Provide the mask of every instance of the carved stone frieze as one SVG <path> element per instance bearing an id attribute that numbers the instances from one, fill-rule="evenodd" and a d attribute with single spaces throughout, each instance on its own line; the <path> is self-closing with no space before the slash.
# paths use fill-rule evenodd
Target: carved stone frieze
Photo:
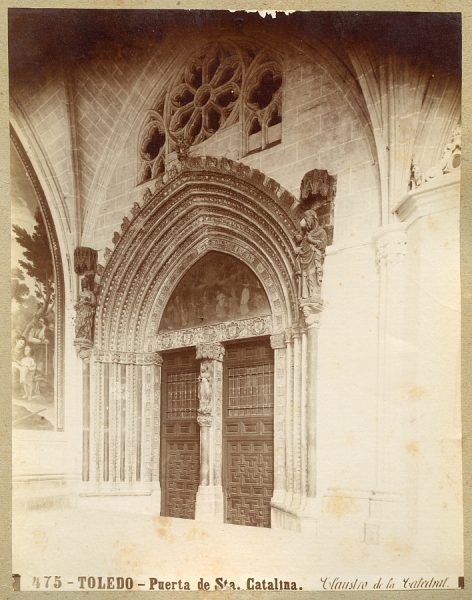
<path id="1" fill-rule="evenodd" d="M 158 366 L 162 365 L 163 360 L 161 355 L 157 352 L 137 353 L 131 352 L 115 351 L 96 349 L 94 351 L 94 357 L 97 362 L 114 364 L 147 365 L 154 365 Z"/>
<path id="2" fill-rule="evenodd" d="M 244 320 L 210 325 L 171 332 L 161 333 L 156 336 L 152 336 L 155 341 L 155 349 L 159 351 L 202 344 L 232 340 L 258 336 L 271 333 L 272 329 L 272 319 L 269 315 L 265 317 L 256 317 Z"/>

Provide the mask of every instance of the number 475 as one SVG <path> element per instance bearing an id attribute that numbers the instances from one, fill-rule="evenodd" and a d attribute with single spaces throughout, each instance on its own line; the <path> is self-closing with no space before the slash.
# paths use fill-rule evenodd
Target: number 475
<path id="1" fill-rule="evenodd" d="M 32 585 L 38 589 L 42 587 L 46 589 L 54 588 L 57 589 L 61 588 L 62 586 L 61 576 L 43 576 L 42 578 L 34 575 Z M 41 580 L 44 579 L 43 585 L 41 585 Z"/>

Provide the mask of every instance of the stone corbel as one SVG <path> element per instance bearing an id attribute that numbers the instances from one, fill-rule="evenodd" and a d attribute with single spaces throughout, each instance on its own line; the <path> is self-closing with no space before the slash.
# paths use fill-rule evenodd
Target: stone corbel
<path id="1" fill-rule="evenodd" d="M 323 305 L 321 301 L 317 302 L 312 302 L 308 300 L 303 300 L 303 298 L 300 302 L 300 309 L 303 315 L 305 325 L 308 329 L 313 328 L 319 328 L 321 313 L 323 309 Z"/>

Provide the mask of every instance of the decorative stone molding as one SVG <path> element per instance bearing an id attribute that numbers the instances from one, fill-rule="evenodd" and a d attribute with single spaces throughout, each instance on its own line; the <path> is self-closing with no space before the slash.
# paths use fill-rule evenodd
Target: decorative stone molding
<path id="1" fill-rule="evenodd" d="M 158 366 L 162 365 L 163 360 L 161 355 L 157 352 L 137 353 L 94 349 L 94 357 L 97 362 L 104 363 L 130 365 L 154 365 Z"/>
<path id="2" fill-rule="evenodd" d="M 225 351 L 224 347 L 220 343 L 216 342 L 207 342 L 205 343 L 200 343 L 196 345 L 196 356 L 197 360 L 216 360 L 222 363 Z"/>
<path id="3" fill-rule="evenodd" d="M 405 226 L 402 224 L 395 224 L 395 225 L 384 228 L 380 230 L 375 239 L 376 245 L 376 260 L 379 267 L 388 264 L 393 264 L 400 261 L 407 254 L 407 236 Z"/>
<path id="4" fill-rule="evenodd" d="M 286 336 L 284 332 L 281 333 L 270 335 L 270 340 L 271 348 L 274 349 L 285 349 L 286 341 Z"/>
<path id="5" fill-rule="evenodd" d="M 165 333 L 161 333 L 153 338 L 156 350 L 161 351 L 175 348 L 186 347 L 209 342 L 218 342 L 257 336 L 264 335 L 270 333 L 272 329 L 272 319 L 269 315 L 265 317 L 256 317 L 249 319 L 234 321 L 226 323 L 214 324 L 201 327 L 192 328 Z"/>

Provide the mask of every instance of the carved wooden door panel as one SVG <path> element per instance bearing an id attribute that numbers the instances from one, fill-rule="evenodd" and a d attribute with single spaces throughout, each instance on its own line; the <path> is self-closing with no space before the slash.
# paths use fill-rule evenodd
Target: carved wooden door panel
<path id="1" fill-rule="evenodd" d="M 270 502 L 273 491 L 273 353 L 268 340 L 227 345 L 226 350 L 224 368 L 224 399 L 223 406 L 224 458 L 223 473 L 225 500 L 225 521 L 229 523 L 265 527 L 270 527 Z"/>
<path id="2" fill-rule="evenodd" d="M 198 378 L 199 372 L 194 349 L 165 354 L 162 371 L 161 440 L 161 479 L 162 501 L 161 515 L 166 516 L 194 519 L 195 514 L 195 500 L 199 481 L 200 459 L 199 427 L 197 421 L 198 391 Z"/>

